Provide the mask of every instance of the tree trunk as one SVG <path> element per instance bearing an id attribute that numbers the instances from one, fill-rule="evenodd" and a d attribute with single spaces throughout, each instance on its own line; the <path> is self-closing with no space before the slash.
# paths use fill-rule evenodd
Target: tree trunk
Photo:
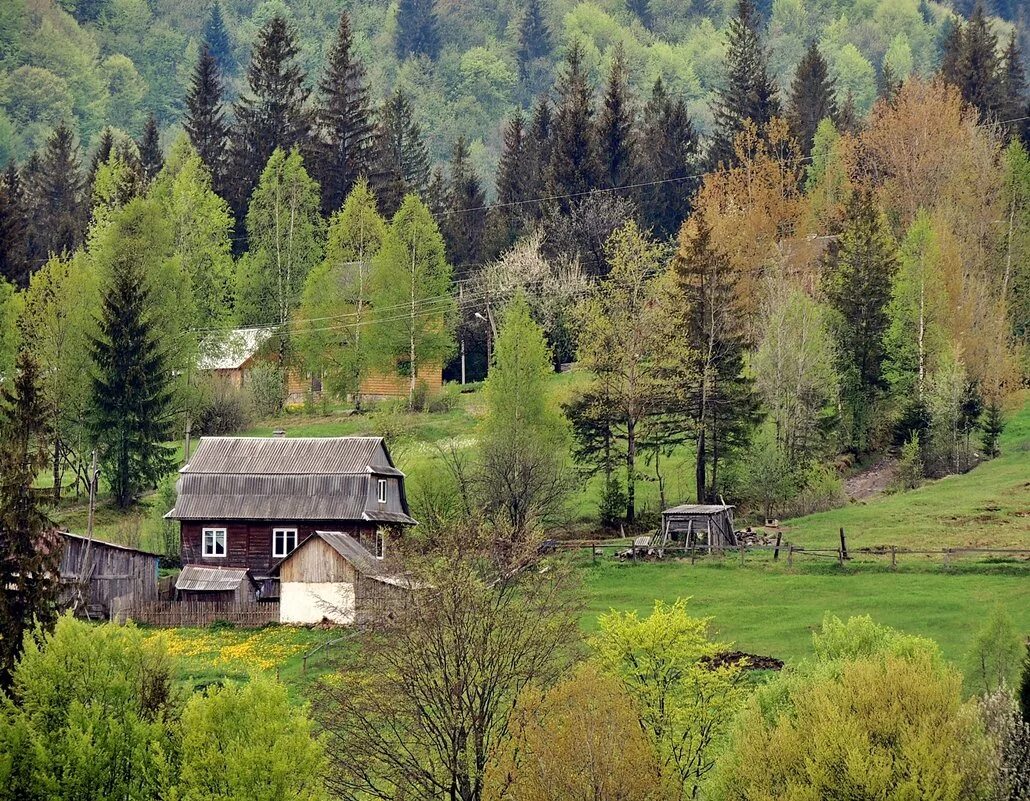
<path id="1" fill-rule="evenodd" d="M 702 420 L 699 425 L 695 470 L 696 492 L 697 502 L 700 504 L 704 503 L 706 498 L 706 473 L 705 464 L 706 460 L 705 441 L 705 432 L 704 423 Z"/>
<path id="2" fill-rule="evenodd" d="M 626 519 L 627 525 L 632 525 L 635 519 L 635 462 L 636 448 L 635 421 L 631 419 L 627 421 L 627 447 L 626 458 L 627 480 L 627 496 Z"/>
<path id="3" fill-rule="evenodd" d="M 61 468 L 61 442 L 59 438 L 55 436 L 53 446 L 53 460 L 52 464 L 53 486 L 53 500 L 55 505 L 60 501 L 62 477 Z"/>

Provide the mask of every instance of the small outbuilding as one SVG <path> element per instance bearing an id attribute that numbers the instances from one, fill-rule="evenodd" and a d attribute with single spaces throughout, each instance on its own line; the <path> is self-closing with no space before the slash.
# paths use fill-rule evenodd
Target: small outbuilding
<path id="1" fill-rule="evenodd" d="M 273 567 L 272 573 L 280 579 L 280 623 L 315 624 L 325 620 L 344 625 L 372 623 L 390 618 L 399 606 L 406 602 L 413 587 L 407 578 L 392 574 L 385 569 L 382 559 L 365 548 L 356 538 L 341 532 L 316 531 L 297 548 Z"/>
<path id="2" fill-rule="evenodd" d="M 681 542 L 687 547 L 695 546 L 716 549 L 736 547 L 737 543 L 734 527 L 733 506 L 723 504 L 719 505 L 685 504 L 662 511 L 662 539 L 666 542 Z"/>
<path id="3" fill-rule="evenodd" d="M 80 613 L 87 613 L 91 616 L 107 616 L 113 599 L 130 597 L 139 601 L 157 599 L 159 554 L 66 532 L 60 532 L 64 541 L 60 569 L 62 603 Z"/>
<path id="4" fill-rule="evenodd" d="M 257 585 L 247 568 L 212 567 L 191 564 L 184 566 L 177 578 L 175 587 L 177 599 L 183 601 L 192 601 L 249 603 L 257 600 Z"/>

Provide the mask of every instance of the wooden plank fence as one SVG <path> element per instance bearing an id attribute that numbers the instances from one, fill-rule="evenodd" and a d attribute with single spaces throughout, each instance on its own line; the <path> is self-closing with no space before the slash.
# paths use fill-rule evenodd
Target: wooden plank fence
<path id="1" fill-rule="evenodd" d="M 111 620 L 120 623 L 130 620 L 139 623 L 161 627 L 203 627 L 219 621 L 224 621 L 243 628 L 257 628 L 270 623 L 279 623 L 279 602 L 253 602 L 241 603 L 229 601 L 140 601 L 133 599 L 117 598 L 111 603 Z"/>

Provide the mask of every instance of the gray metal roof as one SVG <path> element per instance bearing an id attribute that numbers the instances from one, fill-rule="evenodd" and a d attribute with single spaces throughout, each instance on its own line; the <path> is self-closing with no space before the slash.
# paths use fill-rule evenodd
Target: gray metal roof
<path id="1" fill-rule="evenodd" d="M 663 515 L 683 514 L 686 515 L 712 515 L 735 509 L 730 505 L 713 505 L 691 504 L 684 504 L 663 511 Z"/>
<path id="2" fill-rule="evenodd" d="M 177 590 L 204 591 L 235 591 L 243 581 L 248 579 L 248 568 L 224 568 L 195 565 L 186 565 L 178 576 L 175 585 Z"/>
<path id="3" fill-rule="evenodd" d="M 382 563 L 357 540 L 346 533 L 317 530 L 297 548 L 274 565 L 269 572 L 273 575 L 278 575 L 281 565 L 287 561 L 302 549 L 305 545 L 316 537 L 323 540 L 364 576 L 372 577 L 389 575 L 382 568 Z"/>
<path id="4" fill-rule="evenodd" d="M 106 548 L 110 548 L 132 552 L 151 557 L 160 558 L 162 555 L 155 552 L 148 551 L 141 549 L 114 543 L 99 539 L 95 535 L 92 539 L 92 545 Z M 59 532 L 62 537 L 73 540 L 80 541 L 85 544 L 89 538 L 66 531 Z"/>
<path id="5" fill-rule="evenodd" d="M 397 474 L 381 437 L 204 437 L 186 465 L 180 470 L 182 474 L 297 475 L 319 474 L 332 475 L 375 473 L 378 466 L 386 474 Z"/>
<path id="6" fill-rule="evenodd" d="M 403 487 L 403 473 L 396 469 L 381 437 L 289 438 L 203 437 L 189 463 L 180 470 L 175 508 L 165 517 L 180 520 L 264 520 L 367 521 L 412 524 Z M 375 496 L 375 479 L 380 476 L 398 479 L 389 487 L 387 504 L 379 504 Z"/>

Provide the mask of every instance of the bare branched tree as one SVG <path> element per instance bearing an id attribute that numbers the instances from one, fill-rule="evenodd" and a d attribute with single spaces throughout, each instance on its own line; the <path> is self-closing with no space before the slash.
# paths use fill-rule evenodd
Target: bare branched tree
<path id="1" fill-rule="evenodd" d="M 553 565 L 543 570 L 530 550 L 499 555 L 476 547 L 477 532 L 462 531 L 449 537 L 453 544 L 417 572 L 424 583 L 391 629 L 365 635 L 361 652 L 317 693 L 316 714 L 323 728 L 329 761 L 328 789 L 342 799 L 387 799 L 481 801 L 487 764 L 508 736 L 509 716 L 521 692 L 530 684 L 548 687 L 564 671 L 578 636 L 577 604 L 570 593 L 570 573 Z"/>

